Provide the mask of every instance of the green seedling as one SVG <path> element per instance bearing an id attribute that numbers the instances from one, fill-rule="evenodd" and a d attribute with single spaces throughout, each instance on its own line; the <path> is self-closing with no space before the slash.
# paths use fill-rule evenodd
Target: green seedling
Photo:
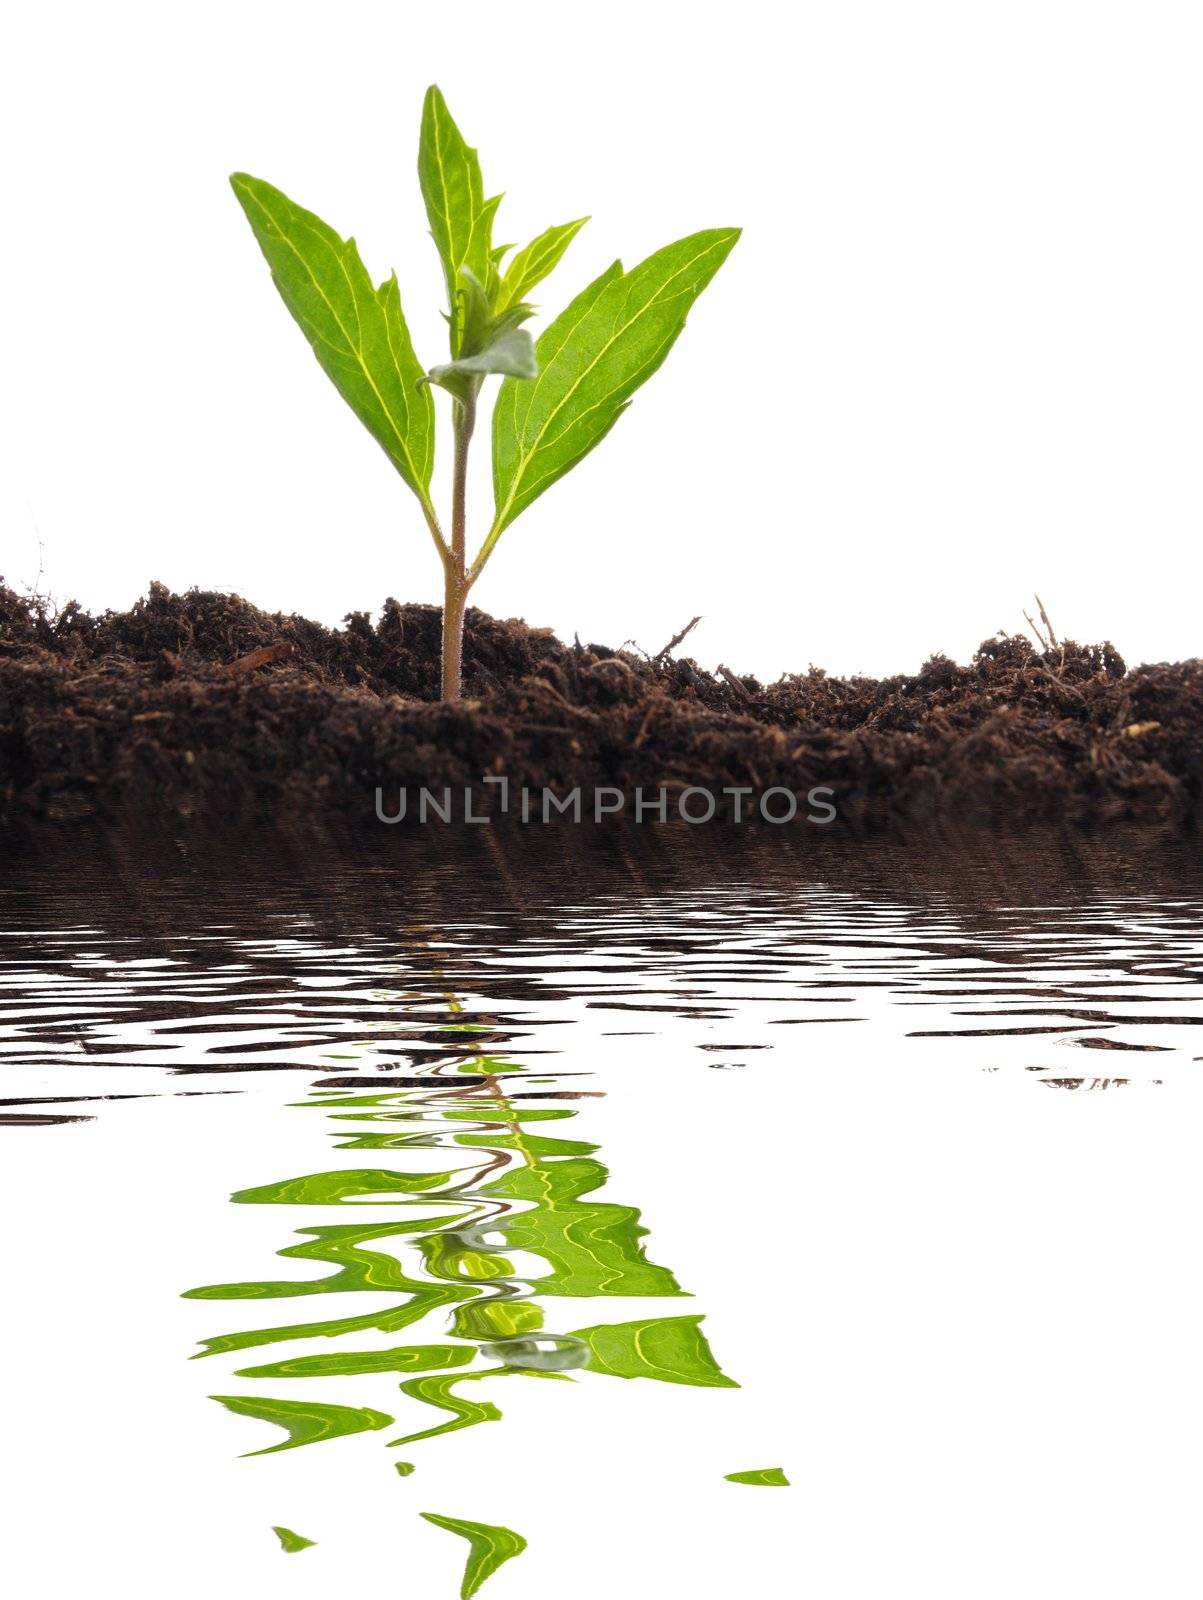
<path id="1" fill-rule="evenodd" d="M 737 228 L 706 229 L 667 245 L 627 272 L 617 260 L 581 292 L 534 342 L 524 324 L 535 312 L 527 296 L 555 268 L 586 217 L 550 228 L 522 249 L 493 245 L 493 224 L 500 197 L 486 198 L 477 153 L 465 143 L 437 87 L 429 89 L 423 106 L 418 165 L 420 184 L 446 284 L 450 359 L 424 370 L 415 354 L 394 274 L 374 286 L 354 244 L 263 180 L 238 172 L 231 179 L 282 296 L 327 374 L 417 498 L 444 570 L 442 694 L 449 701 L 460 696 L 464 615 L 467 599 L 502 533 L 541 493 L 583 459 L 614 425 L 635 392 L 661 364 L 683 326 L 690 306 L 713 277 L 740 235 Z M 494 374 L 502 379 L 492 413 L 495 516 L 474 558 L 468 563 L 465 524 L 468 456 L 483 384 Z M 453 454 L 450 532 L 446 535 L 431 498 L 437 385 L 450 396 Z"/>

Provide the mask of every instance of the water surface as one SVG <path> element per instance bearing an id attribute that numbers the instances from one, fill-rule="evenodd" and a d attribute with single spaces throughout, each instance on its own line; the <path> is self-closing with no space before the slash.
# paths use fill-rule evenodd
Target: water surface
<path id="1" fill-rule="evenodd" d="M 979 1595 L 1196 1594 L 1202 1574 L 1189 1534 L 1201 1396 L 1192 1259 L 1203 1188 L 1197 1158 L 1203 986 L 1202 879 L 1191 851 L 1046 841 L 938 854 L 888 846 L 675 853 L 528 846 L 517 859 L 483 845 L 456 856 L 411 839 L 353 859 L 157 857 L 11 867 L 0 890 L 0 1125 L 9 1231 L 10 1547 L 22 1594 L 66 1595 L 119 1562 L 124 1592 L 307 1594 L 360 1584 L 380 1593 L 454 1597 L 470 1555 L 495 1596 L 770 1593 Z"/>

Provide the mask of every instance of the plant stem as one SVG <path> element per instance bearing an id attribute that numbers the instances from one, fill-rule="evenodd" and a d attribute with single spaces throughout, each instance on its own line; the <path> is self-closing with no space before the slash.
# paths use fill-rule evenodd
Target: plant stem
<path id="1" fill-rule="evenodd" d="M 443 614 L 442 663 L 441 697 L 445 701 L 457 701 L 460 697 L 461 685 L 464 614 L 466 607 L 466 593 L 462 576 L 456 572 L 453 561 L 445 565 L 445 589 Z"/>
<path id="2" fill-rule="evenodd" d="M 475 423 L 476 395 L 473 391 L 464 401 L 454 401 L 454 451 L 450 555 L 444 562 L 445 578 L 442 661 L 442 698 L 446 701 L 457 701 L 461 694 L 464 615 L 471 581 L 466 569 L 466 500 L 468 451 Z"/>

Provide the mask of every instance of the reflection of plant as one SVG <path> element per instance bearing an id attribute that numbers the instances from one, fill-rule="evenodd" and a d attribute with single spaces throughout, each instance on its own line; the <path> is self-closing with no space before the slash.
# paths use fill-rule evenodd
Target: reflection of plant
<path id="1" fill-rule="evenodd" d="M 243 1368 L 239 1377 L 282 1379 L 397 1372 L 405 1395 L 448 1414 L 448 1420 L 389 1441 L 407 1445 L 501 1417 L 492 1401 L 459 1392 L 462 1384 L 513 1376 L 566 1379 L 572 1369 L 710 1387 L 729 1386 L 700 1330 L 700 1316 L 652 1317 L 555 1333 L 545 1330 L 544 1297 L 679 1297 L 683 1292 L 670 1272 L 648 1260 L 641 1241 L 646 1231 L 635 1208 L 590 1198 L 609 1176 L 590 1144 L 531 1131 L 527 1125 L 572 1118 L 572 1109 L 515 1106 L 501 1086 L 508 1064 L 475 1058 L 480 1084 L 463 1087 L 432 1077 L 430 1089 L 328 1097 L 313 1101 L 340 1123 L 358 1124 L 338 1145 L 345 1149 L 424 1147 L 480 1153 L 474 1166 L 422 1173 L 362 1167 L 314 1174 L 235 1193 L 239 1203 L 440 1207 L 440 1215 L 308 1228 L 306 1242 L 288 1247 L 281 1256 L 329 1262 L 337 1270 L 325 1278 L 216 1285 L 189 1291 L 194 1299 L 261 1299 L 386 1290 L 405 1296 L 383 1312 L 235 1333 L 205 1340 L 205 1354 L 216 1354 L 303 1338 L 402 1329 L 441 1307 L 451 1310 L 450 1334 L 462 1343 L 422 1343 L 385 1349 L 311 1354 Z M 219 1396 L 230 1409 L 277 1422 L 290 1433 L 280 1450 L 349 1432 L 380 1428 L 392 1420 L 379 1412 L 295 1401 Z M 412 1270 L 370 1245 L 407 1238 L 418 1263 Z M 524 1280 L 506 1252 L 519 1249 L 540 1257 L 549 1270 Z"/>
<path id="2" fill-rule="evenodd" d="M 687 312 L 734 246 L 739 230 L 728 228 L 699 232 L 660 250 L 627 273 L 617 261 L 577 296 L 534 345 L 523 325 L 535 312 L 527 297 L 552 271 L 587 218 L 550 228 L 502 265 L 513 246 L 492 244 L 493 219 L 501 197 L 486 198 L 477 153 L 464 142 L 437 87 L 429 89 L 423 109 L 418 162 L 422 193 L 446 283 L 451 359 L 424 372 L 413 349 L 394 274 L 375 287 L 355 246 L 269 184 L 240 172 L 231 180 L 284 299 L 323 368 L 418 499 L 444 570 L 443 697 L 452 701 L 460 695 L 463 620 L 468 595 L 502 533 L 546 488 L 578 463 L 609 431 L 642 383 L 659 367 L 683 327 Z M 481 388 L 487 375 L 503 377 L 493 419 L 494 521 L 471 566 L 467 562 L 465 519 L 468 452 Z M 445 536 L 430 495 L 434 456 L 434 410 L 430 385 L 440 386 L 451 395 L 454 457 L 450 537 Z"/>
<path id="3" fill-rule="evenodd" d="M 213 1355 L 309 1338 L 398 1332 L 440 1309 L 450 1312 L 448 1340 L 364 1350 L 342 1348 L 241 1368 L 238 1377 L 275 1380 L 397 1373 L 403 1395 L 433 1409 L 442 1420 L 387 1441 L 392 1446 L 409 1445 L 502 1418 L 478 1385 L 515 1376 L 572 1382 L 574 1370 L 706 1387 L 734 1387 L 718 1366 L 700 1329 L 700 1315 L 656 1316 L 559 1332 L 546 1330 L 544 1301 L 562 1297 L 679 1297 L 684 1294 L 670 1271 L 647 1260 L 638 1210 L 592 1198 L 609 1177 L 592 1144 L 535 1130 L 577 1114 L 569 1108 L 515 1105 L 503 1081 L 522 1069 L 484 1056 L 469 1056 L 473 1082 L 433 1075 L 423 1089 L 319 1096 L 302 1103 L 328 1113 L 341 1150 L 430 1149 L 476 1159 L 466 1167 L 449 1158 L 429 1173 L 370 1167 L 321 1172 L 240 1191 L 232 1197 L 238 1203 L 413 1208 L 430 1214 L 304 1228 L 303 1241 L 279 1252 L 283 1257 L 328 1263 L 335 1271 L 317 1280 L 269 1280 L 208 1286 L 189 1291 L 190 1298 L 243 1300 L 386 1291 L 400 1297 L 383 1311 L 238 1332 L 206 1339 L 201 1354 Z M 231 1411 L 274 1423 L 288 1434 L 283 1442 L 249 1453 L 266 1454 L 340 1436 L 389 1428 L 394 1417 L 373 1409 L 313 1401 L 224 1394 L 213 1396 Z M 502 1527 L 423 1512 L 429 1521 L 469 1539 L 470 1551 L 460 1596 L 470 1597 L 499 1565 L 525 1548 L 524 1538 Z M 517 1249 L 538 1257 L 548 1270 L 525 1278 L 508 1253 Z M 387 1242 L 408 1246 L 409 1265 L 375 1247 Z M 414 1469 L 404 1460 L 395 1464 L 402 1477 Z"/>

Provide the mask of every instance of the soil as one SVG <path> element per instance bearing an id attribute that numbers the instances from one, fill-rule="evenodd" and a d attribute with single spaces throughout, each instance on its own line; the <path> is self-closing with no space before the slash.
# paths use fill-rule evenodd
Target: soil
<path id="1" fill-rule="evenodd" d="M 390 813 L 403 785 L 415 810 L 418 790 L 473 787 L 477 815 L 496 807 L 500 786 L 481 786 L 485 774 L 508 776 L 512 793 L 549 787 L 564 792 L 599 787 L 668 792 L 670 816 L 684 788 L 832 789 L 839 828 L 1131 821 L 1192 827 L 1203 804 L 1203 660 L 1128 668 L 1110 644 L 1039 649 L 1021 635 L 988 639 L 967 666 L 935 655 L 914 676 L 840 679 L 813 668 L 768 684 L 724 670 L 713 676 L 688 658 L 561 642 L 548 630 L 467 612 L 464 701 L 453 706 L 438 702 L 440 615 L 433 607 L 386 601 L 378 623 L 357 612 L 334 630 L 299 617 L 265 613 L 236 595 L 194 591 L 178 595 L 157 584 L 129 611 L 93 617 L 72 604 L 58 611 L 0 585 L 0 825 L 173 821 L 378 824 L 374 815 L 377 786 Z"/>

